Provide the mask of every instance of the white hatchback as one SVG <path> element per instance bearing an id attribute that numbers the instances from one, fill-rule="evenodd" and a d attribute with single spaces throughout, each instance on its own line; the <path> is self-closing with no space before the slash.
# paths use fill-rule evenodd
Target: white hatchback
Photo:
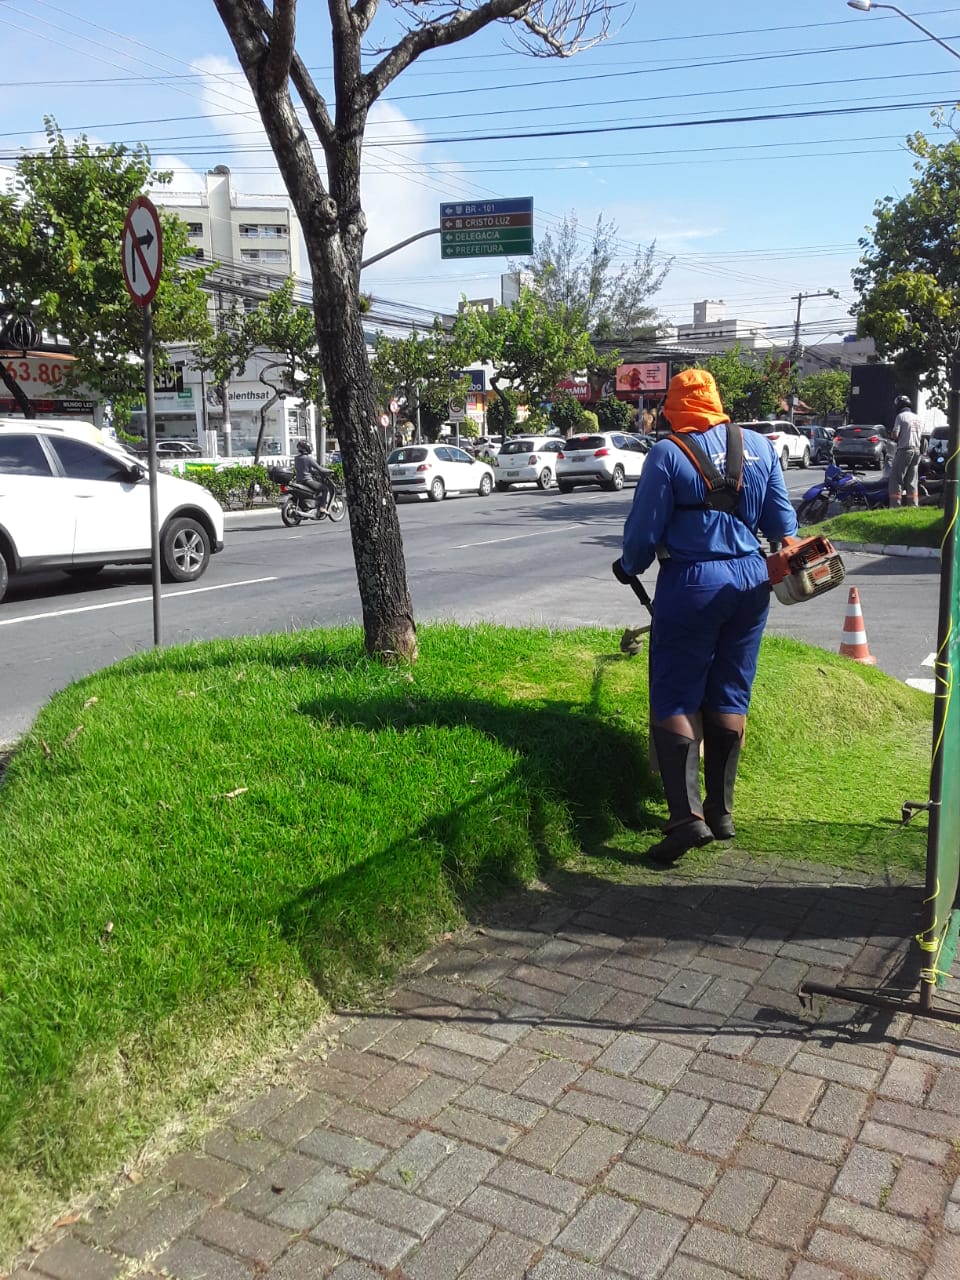
<path id="1" fill-rule="evenodd" d="M 619 432 L 572 436 L 562 442 L 562 451 L 557 455 L 556 474 L 558 487 L 561 493 L 569 493 L 578 485 L 596 485 L 611 491 L 621 490 L 627 481 L 635 481 L 639 478 L 651 442 L 646 438 Z"/>
<path id="2" fill-rule="evenodd" d="M 765 436 L 770 442 L 778 456 L 783 472 L 792 462 L 805 469 L 810 465 L 812 451 L 810 441 L 804 432 L 794 424 L 785 420 L 742 421 L 738 425 L 745 430 L 751 430 Z"/>
<path id="3" fill-rule="evenodd" d="M 554 481 L 557 458 L 565 442 L 561 437 L 540 435 L 509 438 L 502 446 L 497 456 L 493 460 L 496 488 L 500 491 L 505 491 L 515 484 L 535 484 L 543 490 L 550 489 Z"/>
<path id="4" fill-rule="evenodd" d="M 403 494 L 421 495 L 426 493 L 432 501 L 440 501 L 449 493 L 476 493 L 483 497 L 489 496 L 494 486 L 494 472 L 490 466 L 453 445 L 440 444 L 416 444 L 394 449 L 386 459 L 392 491 L 396 497 Z"/>
<path id="5" fill-rule="evenodd" d="M 74 575 L 93 575 L 109 564 L 150 563 L 151 554 L 149 487 L 144 467 L 118 444 L 84 421 L 0 419 L 0 601 L 5 594 L 10 574 L 55 569 Z M 202 576 L 212 554 L 223 549 L 223 510 L 210 493 L 200 485 L 158 472 L 157 485 L 161 567 L 166 579 L 186 583 Z"/>

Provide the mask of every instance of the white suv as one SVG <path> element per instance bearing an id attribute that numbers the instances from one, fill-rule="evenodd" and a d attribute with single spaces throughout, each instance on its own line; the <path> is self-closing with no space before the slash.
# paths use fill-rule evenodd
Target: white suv
<path id="1" fill-rule="evenodd" d="M 499 452 L 493 459 L 497 491 L 505 491 L 515 484 L 534 483 L 541 489 L 549 489 L 553 483 L 558 455 L 566 442 L 560 437 L 539 435 L 510 438 L 501 447 Z"/>
<path id="2" fill-rule="evenodd" d="M 143 465 L 87 422 L 0 418 L 0 601 L 6 592 L 9 574 L 57 568 L 71 574 L 96 574 L 107 564 L 149 563 L 151 557 L 149 487 Z M 157 489 L 162 572 L 168 580 L 187 582 L 202 576 L 212 554 L 223 547 L 223 510 L 210 493 L 199 485 L 158 472 Z"/>
<path id="3" fill-rule="evenodd" d="M 557 455 L 556 476 L 560 493 L 570 493 L 576 485 L 596 484 L 609 491 L 620 491 L 626 481 L 636 481 L 639 477 L 651 442 L 644 437 L 618 432 L 571 436 L 562 442 L 561 452 Z"/>
<path id="4" fill-rule="evenodd" d="M 782 470 L 786 471 L 791 462 L 805 469 L 810 466 L 811 456 L 810 440 L 800 428 L 787 420 L 764 420 L 762 421 L 745 421 L 738 424 L 742 429 L 754 431 L 765 436 L 773 446 L 779 458 Z"/>

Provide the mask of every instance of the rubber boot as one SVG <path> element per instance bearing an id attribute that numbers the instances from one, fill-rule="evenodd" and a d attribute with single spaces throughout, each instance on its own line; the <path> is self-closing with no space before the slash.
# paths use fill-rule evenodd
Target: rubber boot
<path id="1" fill-rule="evenodd" d="M 704 820 L 701 801 L 699 767 L 699 742 L 653 725 L 651 731 L 657 754 L 658 764 L 669 812 L 669 820 L 664 838 L 647 851 L 647 856 L 653 861 L 665 864 L 673 863 L 689 849 L 703 846 L 714 838 Z"/>
<path id="2" fill-rule="evenodd" d="M 704 740 L 704 783 L 705 789 L 704 818 L 716 839 L 731 839 L 736 835 L 732 815 L 735 782 L 744 733 L 710 721 L 705 715 L 703 728 Z"/>

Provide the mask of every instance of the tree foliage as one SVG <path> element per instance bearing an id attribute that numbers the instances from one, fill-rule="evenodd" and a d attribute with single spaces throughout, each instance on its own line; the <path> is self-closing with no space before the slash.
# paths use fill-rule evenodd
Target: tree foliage
<path id="1" fill-rule="evenodd" d="M 905 382 L 915 381 L 931 393 L 931 402 L 945 405 L 950 368 L 960 353 L 960 143 L 955 135 L 945 143 L 933 143 L 919 132 L 907 138 L 907 146 L 916 158 L 909 192 L 899 200 L 887 195 L 875 205 L 873 232 L 859 241 L 862 257 L 852 277 L 860 298 L 852 313 L 857 316 L 859 335 L 873 337 L 879 354 L 895 363 Z"/>
<path id="2" fill-rule="evenodd" d="M 727 351 L 710 356 L 697 364 L 713 373 L 722 404 L 733 422 L 780 417 L 783 411 L 783 402 L 795 388 L 795 378 L 788 361 L 770 353 L 758 365 L 744 361 L 740 346 L 736 345 Z"/>
<path id="3" fill-rule="evenodd" d="M 437 439 L 441 424 L 447 419 L 449 402 L 452 397 L 465 395 L 470 384 L 462 375 L 462 366 L 471 362 L 472 357 L 443 328 L 438 318 L 429 332 L 423 333 L 413 332 L 405 337 L 393 338 L 379 332 L 375 341 L 372 371 L 381 406 L 394 394 L 404 405 L 409 416 L 416 420 L 419 407 L 421 431 L 429 439 Z"/>
<path id="4" fill-rule="evenodd" d="M 567 393 L 562 393 L 555 397 L 552 403 L 550 416 L 553 423 L 565 437 L 581 430 L 584 419 L 584 411 L 576 397 Z"/>
<path id="5" fill-rule="evenodd" d="M 599 216 L 588 243 L 582 237 L 576 213 L 565 215 L 555 237 L 548 231 L 537 242 L 532 258 L 525 268 L 533 273 L 535 287 L 550 311 L 578 312 L 591 337 L 604 340 L 633 340 L 657 335 L 657 313 L 649 301 L 662 285 L 669 272 L 672 259 L 661 265 L 658 260 L 654 241 L 645 248 L 637 246 L 630 261 L 614 267 L 614 260 L 618 255 L 618 229 L 616 223 Z"/>
<path id="6" fill-rule="evenodd" d="M 604 432 L 615 431 L 625 432 L 630 430 L 635 410 L 626 402 L 609 395 L 597 402 L 593 407 L 597 417 L 600 430 Z"/>
<path id="7" fill-rule="evenodd" d="M 488 361 L 494 368 L 489 382 L 495 393 L 502 398 L 504 394 L 503 384 L 512 387 L 529 406 L 536 406 L 539 402 L 552 400 L 558 383 L 573 373 L 583 370 L 595 357 L 579 311 L 560 306 L 551 308 L 531 289 L 523 288 L 517 302 L 510 307 L 499 307 L 491 311 L 467 308 L 458 315 L 453 329 L 456 341 L 476 358 Z"/>
<path id="8" fill-rule="evenodd" d="M 849 373 L 839 370 L 823 370 L 806 376 L 799 381 L 798 392 L 801 400 L 816 412 L 823 421 L 830 415 L 845 414 L 849 400 L 851 380 Z"/>
<path id="9" fill-rule="evenodd" d="M 75 357 L 69 389 L 82 385 L 97 390 L 112 401 L 115 416 L 121 419 L 143 398 L 142 313 L 127 294 L 121 267 L 121 237 L 129 205 L 148 188 L 169 182 L 171 174 L 153 171 L 146 146 L 91 145 L 85 136 L 68 145 L 54 119 L 46 118 L 47 152 L 21 155 L 17 161 L 13 191 L 0 195 L 0 304 L 10 312 L 29 315 L 39 328 L 59 334 Z M 163 232 L 163 269 L 152 308 L 157 368 L 164 368 L 164 343 L 195 341 L 209 332 L 206 297 L 201 287 L 204 270 L 184 270 L 179 260 L 189 254 L 186 226 L 163 209 L 158 211 Z"/>
<path id="10" fill-rule="evenodd" d="M 458 44 L 501 20 L 521 46 L 539 54 L 566 54 L 607 34 L 608 0 L 460 0 L 451 6 L 443 0 L 399 0 L 391 6 L 379 36 L 372 31 L 380 0 L 328 0 L 330 52 L 325 58 L 312 46 L 307 60 L 297 49 L 296 0 L 213 0 L 241 64 L 303 232 L 312 277 L 318 346 L 333 422 L 342 451 L 352 539 L 367 651 L 388 658 L 416 658 L 416 629 L 406 574 L 398 515 L 392 497 L 383 444 L 376 427 L 376 396 L 361 319 L 360 282 L 366 222 L 360 195 L 361 157 L 369 110 L 400 75 L 425 53 Z M 319 90 L 307 65 L 324 64 L 331 98 Z"/>

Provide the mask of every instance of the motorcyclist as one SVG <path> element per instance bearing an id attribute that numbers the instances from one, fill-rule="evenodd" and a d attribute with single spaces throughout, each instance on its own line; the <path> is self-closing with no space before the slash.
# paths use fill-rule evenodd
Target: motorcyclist
<path id="1" fill-rule="evenodd" d="M 313 493 L 318 512 L 322 514 L 327 514 L 329 506 L 335 494 L 335 487 L 330 469 L 321 467 L 313 455 L 309 442 L 301 439 L 297 444 L 297 454 L 294 460 L 294 465 L 296 482 Z"/>

